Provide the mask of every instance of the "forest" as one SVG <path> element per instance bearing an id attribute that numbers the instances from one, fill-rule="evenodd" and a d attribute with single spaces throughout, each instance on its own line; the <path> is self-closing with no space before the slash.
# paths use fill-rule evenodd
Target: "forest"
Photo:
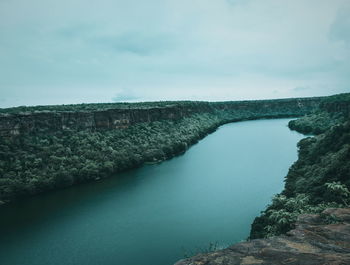
<path id="1" fill-rule="evenodd" d="M 298 144 L 298 159 L 291 167 L 285 179 L 285 187 L 282 193 L 276 195 L 273 199 L 271 204 L 253 221 L 250 237 L 250 239 L 268 237 L 285 233 L 293 228 L 298 215 L 306 213 L 320 213 L 325 209 L 331 207 L 348 207 L 350 204 L 350 119 L 349 115 L 350 103 L 350 99 L 349 94 L 343 94 L 324 99 L 318 110 L 311 114 L 296 120 L 290 121 L 289 126 L 292 129 L 312 136 L 302 139 Z M 336 220 L 326 220 L 330 222 L 336 222 Z"/>

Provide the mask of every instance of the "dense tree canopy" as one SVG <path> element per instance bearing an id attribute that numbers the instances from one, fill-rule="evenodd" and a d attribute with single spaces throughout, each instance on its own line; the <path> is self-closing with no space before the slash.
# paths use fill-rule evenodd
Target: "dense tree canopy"
<path id="1" fill-rule="evenodd" d="M 192 144 L 218 126 L 219 121 L 216 116 L 208 114 L 193 115 L 178 121 L 167 120 L 150 123 L 142 123 L 125 129 L 98 131 L 93 132 L 85 130 L 77 132 L 63 131 L 29 134 L 10 139 L 0 138 L 0 199 L 7 200 L 29 194 L 33 194 L 43 191 L 66 186 L 89 180 L 102 178 L 125 169 L 139 166 L 146 162 L 153 162 L 163 160 L 186 150 L 188 146 Z"/>

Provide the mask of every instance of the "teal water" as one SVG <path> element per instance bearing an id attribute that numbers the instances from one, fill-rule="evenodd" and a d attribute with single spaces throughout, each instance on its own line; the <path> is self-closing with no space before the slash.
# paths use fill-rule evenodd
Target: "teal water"
<path id="1" fill-rule="evenodd" d="M 271 197 L 282 190 L 284 177 L 287 173 L 288 169 L 297 158 L 296 143 L 303 137 L 299 134 L 291 131 L 287 128 L 288 119 L 240 122 L 224 125 L 192 147 L 183 155 L 156 165 L 148 165 L 138 169 L 132 170 L 111 178 L 37 196 L 0 207 L 0 264 L 7 265 L 170 265 L 184 257 L 185 253 L 192 254 L 199 248 L 203 249 L 208 248 L 210 242 L 217 242 L 221 247 L 243 240 L 249 235 L 250 225 L 253 220 L 270 201 Z"/>

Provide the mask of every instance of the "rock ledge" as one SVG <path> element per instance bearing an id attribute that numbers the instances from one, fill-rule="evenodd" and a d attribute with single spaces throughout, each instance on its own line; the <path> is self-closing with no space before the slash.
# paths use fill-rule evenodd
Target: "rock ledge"
<path id="1" fill-rule="evenodd" d="M 343 265 L 350 264 L 350 208 L 338 208 L 340 209 L 331 208 L 326 210 L 320 215 L 315 215 L 307 214 L 299 216 L 295 229 L 290 231 L 286 235 L 264 239 L 258 239 L 236 244 L 228 248 L 222 250 L 204 254 L 200 254 L 189 259 L 179 261 L 174 265 L 251 265 L 255 264 L 264 265 L 286 264 L 291 265 L 297 265 L 301 264 L 306 265 Z M 336 223 L 329 223 L 330 220 L 336 220 Z"/>

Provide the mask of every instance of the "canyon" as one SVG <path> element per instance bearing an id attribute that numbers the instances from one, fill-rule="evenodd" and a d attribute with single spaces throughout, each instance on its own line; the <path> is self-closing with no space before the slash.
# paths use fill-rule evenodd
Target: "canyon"
<path id="1" fill-rule="evenodd" d="M 154 106 L 140 107 L 136 104 L 130 104 L 128 108 L 122 107 L 114 107 L 111 105 L 108 109 L 87 111 L 60 111 L 58 107 L 55 111 L 42 109 L 38 110 L 33 107 L 24 112 L 14 113 L 6 113 L 6 108 L 0 115 L 0 136 L 11 136 L 41 130 L 53 131 L 62 130 L 87 130 L 116 129 L 126 128 L 139 123 L 144 123 L 165 120 L 177 120 L 198 113 L 211 113 L 220 115 L 225 114 L 226 122 L 250 119 L 281 117 L 292 117 L 304 115 L 311 112 L 317 108 L 322 98 L 309 98 L 284 99 L 270 100 L 219 102 L 171 102 L 157 106 L 158 104 L 154 102 Z"/>

